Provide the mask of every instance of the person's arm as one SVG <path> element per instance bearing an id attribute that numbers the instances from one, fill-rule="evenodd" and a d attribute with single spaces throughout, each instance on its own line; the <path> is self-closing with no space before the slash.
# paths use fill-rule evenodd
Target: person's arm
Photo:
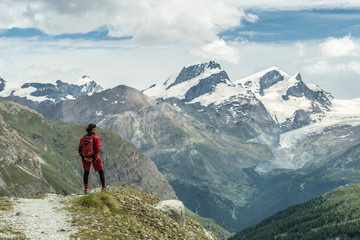
<path id="1" fill-rule="evenodd" d="M 78 148 L 78 152 L 80 156 L 82 156 L 81 151 L 81 144 L 84 137 L 82 137 L 79 144 Z"/>
<path id="2" fill-rule="evenodd" d="M 95 138 L 95 142 L 96 150 L 95 157 L 96 159 L 94 160 L 97 160 L 98 155 L 101 149 L 101 144 L 100 140 L 98 136 L 96 136 Z"/>

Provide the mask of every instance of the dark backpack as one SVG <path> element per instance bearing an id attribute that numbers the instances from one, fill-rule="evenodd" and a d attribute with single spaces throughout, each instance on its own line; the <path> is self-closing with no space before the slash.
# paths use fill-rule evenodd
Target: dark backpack
<path id="1" fill-rule="evenodd" d="M 80 145 L 80 150 L 79 152 L 82 157 L 90 158 L 95 156 L 96 150 L 94 138 L 92 133 L 91 135 L 85 135 Z"/>

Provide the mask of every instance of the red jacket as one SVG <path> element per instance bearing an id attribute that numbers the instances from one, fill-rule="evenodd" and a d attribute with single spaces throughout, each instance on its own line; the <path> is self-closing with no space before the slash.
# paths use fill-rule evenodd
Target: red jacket
<path id="1" fill-rule="evenodd" d="M 94 139 L 96 150 L 95 157 L 95 161 L 97 160 L 101 160 L 99 156 L 99 153 L 101 149 L 101 144 L 100 140 L 98 136 L 92 133 L 92 135 Z M 80 149 L 82 140 L 83 140 L 86 135 L 84 135 L 80 140 L 80 142 L 78 147 L 78 151 L 80 154 Z"/>

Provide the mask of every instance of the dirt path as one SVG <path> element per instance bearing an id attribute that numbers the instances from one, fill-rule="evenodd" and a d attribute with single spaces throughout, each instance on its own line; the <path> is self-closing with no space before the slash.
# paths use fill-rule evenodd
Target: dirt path
<path id="1" fill-rule="evenodd" d="M 13 210 L 8 212 L 3 217 L 2 225 L 9 226 L 14 230 L 24 233 L 27 239 L 46 240 L 52 239 L 61 240 L 70 239 L 71 234 L 76 230 L 71 225 L 71 217 L 67 214 L 65 210 L 62 210 L 63 204 L 60 203 L 63 197 L 53 194 L 47 194 L 45 198 L 41 199 L 23 199 L 14 200 Z M 10 238 L 13 236 L 0 236 L 4 238 Z"/>

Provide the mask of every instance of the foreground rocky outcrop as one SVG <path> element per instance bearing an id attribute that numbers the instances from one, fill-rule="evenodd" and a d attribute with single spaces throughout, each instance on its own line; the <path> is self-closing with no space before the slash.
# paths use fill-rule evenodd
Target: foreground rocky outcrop
<path id="1" fill-rule="evenodd" d="M 162 204 L 159 198 L 122 185 L 110 187 L 106 193 L 95 193 L 75 198 L 70 198 L 66 203 L 71 205 L 68 209 L 72 214 L 74 227 L 77 227 L 78 232 L 73 235 L 75 238 L 86 239 L 133 239 L 177 239 L 182 240 L 186 239 L 209 240 L 213 240 L 218 239 L 213 234 L 206 230 L 197 222 L 189 218 L 184 216 L 184 224 L 180 223 L 165 213 L 157 211 L 153 206 L 157 204 Z"/>
<path id="2" fill-rule="evenodd" d="M 80 196 L 76 195 L 64 196 L 53 194 L 40 195 L 34 198 L 21 198 L 17 199 L 11 198 L 0 198 L 0 217 L 5 220 L 0 222 L 0 238 L 23 239 L 56 239 L 60 240 L 71 239 L 125 239 L 129 240 L 148 239 L 185 239 L 214 240 L 218 239 L 210 232 L 206 230 L 197 222 L 187 217 L 183 216 L 184 224 L 180 223 L 167 215 L 168 214 L 155 210 L 153 205 L 163 204 L 169 201 L 162 202 L 158 197 L 121 185 L 123 186 L 110 186 L 107 192 L 100 193 L 97 188 L 89 194 Z M 174 200 L 170 200 L 178 203 L 180 201 Z"/>

